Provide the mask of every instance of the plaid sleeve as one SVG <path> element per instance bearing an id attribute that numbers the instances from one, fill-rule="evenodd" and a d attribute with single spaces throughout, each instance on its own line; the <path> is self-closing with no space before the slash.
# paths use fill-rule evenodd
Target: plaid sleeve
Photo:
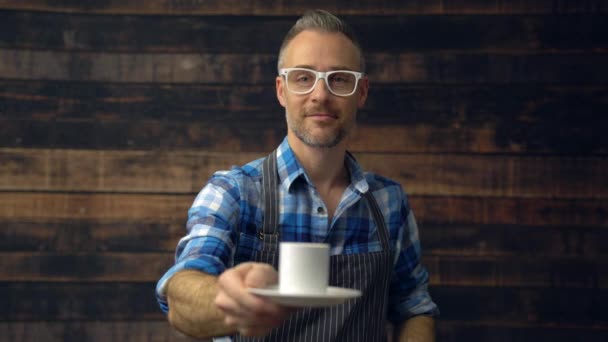
<path id="1" fill-rule="evenodd" d="M 421 247 L 418 232 L 417 224 L 413 213 L 407 204 L 406 196 L 403 197 L 401 213 L 403 226 L 400 232 L 395 265 L 391 282 L 389 296 L 389 319 L 396 324 L 412 316 L 426 314 L 424 315 L 439 316 L 439 311 L 437 306 L 432 300 L 428 292 L 428 286 L 429 276 L 427 270 L 421 263 Z"/>
<path id="2" fill-rule="evenodd" d="M 162 311 L 168 313 L 168 306 L 166 296 L 166 283 L 175 273 L 185 269 L 194 269 L 210 274 L 217 275 L 223 272 L 232 262 L 232 253 L 234 249 L 236 232 L 232 229 L 236 226 L 240 210 L 239 203 L 240 193 L 238 184 L 234 178 L 225 173 L 216 173 L 205 187 L 200 192 L 188 212 L 187 233 L 178 243 L 175 256 L 175 263 L 162 277 L 157 284 L 156 291 L 156 296 Z"/>

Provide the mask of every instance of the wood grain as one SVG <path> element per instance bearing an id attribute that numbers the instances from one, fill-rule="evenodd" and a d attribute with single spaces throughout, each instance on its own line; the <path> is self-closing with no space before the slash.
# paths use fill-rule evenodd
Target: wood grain
<path id="1" fill-rule="evenodd" d="M 608 257 L 608 247 L 605 243 L 608 239 L 608 231 L 604 227 L 566 226 L 560 225 L 539 227 L 511 225 L 443 225 L 424 224 L 419 227 L 419 232 L 425 254 L 448 257 L 456 255 L 465 256 L 514 257 L 528 255 L 541 255 L 545 257 L 599 258 Z"/>
<path id="2" fill-rule="evenodd" d="M 62 321 L 20 322 L 16 321 L 6 322 L 0 322 L 0 331 L 7 340 L 16 342 L 35 341 L 55 342 L 74 341 L 104 342 L 111 341 L 150 342 L 211 342 L 211 340 L 202 340 L 190 338 L 173 329 L 167 322 L 159 321 L 147 321 L 142 320 L 125 322 L 119 321 Z"/>
<path id="3" fill-rule="evenodd" d="M 593 325 L 583 326 L 570 323 L 564 323 L 563 325 L 530 323 L 526 324 L 513 324 L 497 321 L 475 322 L 460 320 L 443 320 L 441 319 L 437 321 L 437 338 L 442 341 L 449 342 L 472 341 L 486 341 L 505 342 L 520 341 L 524 342 L 547 341 L 574 341 L 579 340 L 593 342 L 600 342 L 608 339 L 608 329 L 598 325 Z"/>
<path id="4" fill-rule="evenodd" d="M 505 257 L 540 254 L 545 257 L 563 257 L 588 259 L 608 257 L 608 231 L 603 227 L 563 226 L 475 225 L 421 224 L 419 228 L 424 254 L 448 258 L 452 256 Z M 122 221 L 100 223 L 94 220 L 80 219 L 66 220 L 59 222 L 30 222 L 26 220 L 11 220 L 1 219 L 0 224 L 0 252 L 18 252 L 72 254 L 88 254 L 114 252 L 145 253 L 173 253 L 178 241 L 186 232 L 185 222 L 165 223 L 126 223 Z"/>
<path id="5" fill-rule="evenodd" d="M 117 149 L 192 148 L 219 151 L 245 151 L 266 152 L 272 150 L 282 139 L 286 131 L 283 111 L 275 99 L 273 86 L 174 84 L 126 84 L 19 81 L 0 80 L 0 146 L 46 147 L 80 149 Z M 592 154 L 608 152 L 608 138 L 602 132 L 608 129 L 608 120 L 601 114 L 608 110 L 608 94 L 604 87 L 594 86 L 577 87 L 537 85 L 510 86 L 506 85 L 402 85 L 373 84 L 370 96 L 364 108 L 358 113 L 359 133 L 351 145 L 354 151 L 385 152 L 447 152 Z"/>
<path id="6" fill-rule="evenodd" d="M 164 320 L 164 316 L 158 308 L 154 294 L 155 283 L 23 283 L 0 283 L 0 298 L 7 309 L 0 313 L 0 320 L 5 321 L 68 321 L 75 320 L 120 321 Z M 432 287 L 431 294 L 438 303 L 443 303 L 442 320 L 475 321 L 492 321 L 504 324 L 525 323 L 579 326 L 601 326 L 608 323 L 608 316 L 596 304 L 607 301 L 608 291 L 599 289 L 583 291 L 579 289 L 537 288 L 460 287 Z M 528 315 L 521 315 L 523 309 Z"/>
<path id="7" fill-rule="evenodd" d="M 268 1 L 260 0 L 246 3 L 236 0 L 216 0 L 208 1 L 186 0 L 141 0 L 125 2 L 117 0 L 100 0 L 93 2 L 83 2 L 72 0 L 55 1 L 31 0 L 24 2 L 17 0 L 0 0 L 0 8 L 19 10 L 49 11 L 54 12 L 120 14 L 205 15 L 215 14 L 230 15 L 238 14 L 261 15 L 300 15 L 306 10 L 312 8 L 323 8 L 337 14 L 361 14 L 365 15 L 378 14 L 493 14 L 516 13 L 536 13 L 540 14 L 555 13 L 605 13 L 607 9 L 601 0 L 589 0 L 581 2 L 556 2 L 549 0 L 540 0 L 532 3 L 513 0 L 505 0 L 498 2 L 483 2 L 472 0 L 423 0 L 409 1 L 405 3 L 397 1 L 384 1 L 380 4 L 372 0 L 362 0 L 348 6 L 344 6 L 338 2 L 330 2 L 317 0 L 288 3 L 278 0 Z"/>
<path id="8" fill-rule="evenodd" d="M 267 54 L 147 53 L 69 52 L 42 50 L 2 49 L 0 51 L 0 78 L 27 80 L 58 80 L 108 82 L 186 83 L 250 84 L 273 84 L 276 74 L 277 57 L 273 54 Z M 524 52 L 516 53 L 440 52 L 372 53 L 367 56 L 367 72 L 374 81 L 380 83 L 435 83 L 452 84 L 469 83 L 473 84 L 494 83 L 500 84 L 521 83 L 550 83 L 594 85 L 605 84 L 608 77 L 608 69 L 603 62 L 605 55 L 586 52 L 545 53 Z"/>
<path id="9" fill-rule="evenodd" d="M 592 289 L 608 289 L 608 277 L 603 271 L 608 265 L 608 259 L 571 257 L 547 257 L 533 253 L 511 256 L 492 257 L 487 255 L 473 256 L 445 255 L 437 256 L 428 252 L 422 261 L 429 271 L 431 286 L 476 286 L 499 287 L 538 287 Z M 126 282 L 156 282 L 173 264 L 173 252 L 157 253 L 93 253 L 61 254 L 51 253 L 12 252 L 0 254 L 0 282 L 41 282 L 64 283 L 70 282 L 89 283 Z"/>
<path id="10" fill-rule="evenodd" d="M 608 300 L 606 291 L 596 290 L 582 291 L 578 289 L 538 288 L 522 288 L 514 287 L 510 288 L 490 287 L 437 287 L 429 289 L 433 299 L 442 304 L 442 320 L 473 321 L 488 321 L 495 322 L 501 325 L 515 322 L 539 326 L 551 324 L 555 326 L 575 326 L 580 325 L 604 327 L 608 319 L 608 315 L 598 307 L 596 303 L 602 303 Z"/>
<path id="11" fill-rule="evenodd" d="M 93 342 L 105 342 L 109 340 L 139 342 L 171 342 L 188 341 L 211 342 L 206 340 L 194 340 L 182 335 L 170 327 L 167 322 L 157 321 L 130 321 L 126 322 L 106 321 L 75 321 L 69 322 L 52 321 L 48 322 L 0 322 L 0 331 L 8 340 L 17 342 L 34 341 L 61 342 L 74 339 Z M 562 339 L 570 341 L 583 340 L 587 342 L 604 342 L 608 337 L 608 330 L 598 326 L 573 325 L 557 326 L 550 324 L 538 324 L 507 323 L 484 321 L 477 322 L 439 319 L 437 323 L 437 339 L 446 342 L 475 341 L 487 341 L 506 342 L 519 341 L 523 342 L 550 341 L 558 341 Z"/>
<path id="12" fill-rule="evenodd" d="M 225 153 L 157 150 L 147 151 L 115 151 L 44 149 L 0 149 L 0 190 L 113 192 L 130 193 L 197 193 L 216 170 L 229 170 L 232 165 L 242 165 L 266 155 L 257 153 Z M 608 179 L 604 176 L 608 166 L 608 157 L 507 156 L 501 155 L 403 154 L 357 153 L 356 156 L 364 169 L 392 179 L 402 184 L 410 195 L 478 196 L 586 198 L 608 198 Z"/>
<path id="13" fill-rule="evenodd" d="M 177 223 L 126 223 L 122 221 L 103 223 L 85 220 L 69 219 L 62 222 L 30 222 L 23 220 L 0 220 L 0 252 L 22 252 L 39 253 L 90 254 L 110 252 L 151 253 L 157 252 L 174 253 L 178 241 L 186 232 L 185 224 L 181 222 Z"/>
<path id="14" fill-rule="evenodd" d="M 42 12 L 2 11 L 0 15 L 0 47 L 26 49 L 40 49 L 84 51 L 161 52 L 253 53 L 276 53 L 285 34 L 295 22 L 295 17 L 234 15 L 174 16 L 92 15 Z M 355 30 L 365 52 L 426 50 L 431 49 L 457 49 L 499 51 L 548 51 L 552 49 L 563 51 L 583 49 L 605 49 L 608 45 L 606 35 L 608 28 L 604 16 L 595 14 L 569 16 L 549 14 L 545 15 L 438 15 L 406 16 L 390 13 L 377 16 L 367 13 L 343 17 Z M 397 45 L 393 37 L 400 37 Z"/>
<path id="15" fill-rule="evenodd" d="M 196 194 L 164 194 L 54 193 L 0 192 L 0 217 L 11 221 L 24 220 L 31 222 L 64 222 L 68 220 L 86 220 L 102 223 L 121 221 L 125 223 L 185 223 L 186 214 Z M 596 199 L 509 198 L 438 196 L 411 196 L 409 200 L 418 220 L 422 224 L 480 224 L 544 226 L 548 225 L 600 227 L 608 225 L 608 200 Z"/>

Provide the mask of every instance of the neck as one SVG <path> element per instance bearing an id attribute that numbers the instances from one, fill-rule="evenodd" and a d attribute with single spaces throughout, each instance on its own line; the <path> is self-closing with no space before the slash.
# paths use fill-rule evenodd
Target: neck
<path id="1" fill-rule="evenodd" d="M 346 138 L 333 148 L 324 148 L 312 147 L 304 143 L 289 131 L 288 138 L 288 142 L 296 157 L 317 189 L 322 192 L 336 186 L 341 186 L 348 183 L 348 173 L 344 164 L 346 149 Z"/>

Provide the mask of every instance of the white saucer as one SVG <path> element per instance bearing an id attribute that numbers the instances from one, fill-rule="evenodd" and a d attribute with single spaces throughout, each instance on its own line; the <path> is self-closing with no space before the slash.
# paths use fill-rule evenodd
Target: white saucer
<path id="1" fill-rule="evenodd" d="M 281 293 L 276 285 L 275 285 L 264 288 L 248 288 L 249 292 L 260 296 L 268 298 L 275 303 L 287 306 L 306 307 L 324 307 L 339 304 L 351 298 L 355 298 L 361 296 L 360 290 L 335 287 L 327 287 L 326 292 L 319 294 L 299 294 Z"/>

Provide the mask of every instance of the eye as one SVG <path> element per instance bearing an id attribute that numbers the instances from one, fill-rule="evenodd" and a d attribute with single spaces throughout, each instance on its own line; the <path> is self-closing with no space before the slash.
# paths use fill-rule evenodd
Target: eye
<path id="1" fill-rule="evenodd" d="M 297 76 L 296 79 L 297 82 L 308 82 L 310 79 L 310 75 L 305 74 L 301 74 Z"/>

